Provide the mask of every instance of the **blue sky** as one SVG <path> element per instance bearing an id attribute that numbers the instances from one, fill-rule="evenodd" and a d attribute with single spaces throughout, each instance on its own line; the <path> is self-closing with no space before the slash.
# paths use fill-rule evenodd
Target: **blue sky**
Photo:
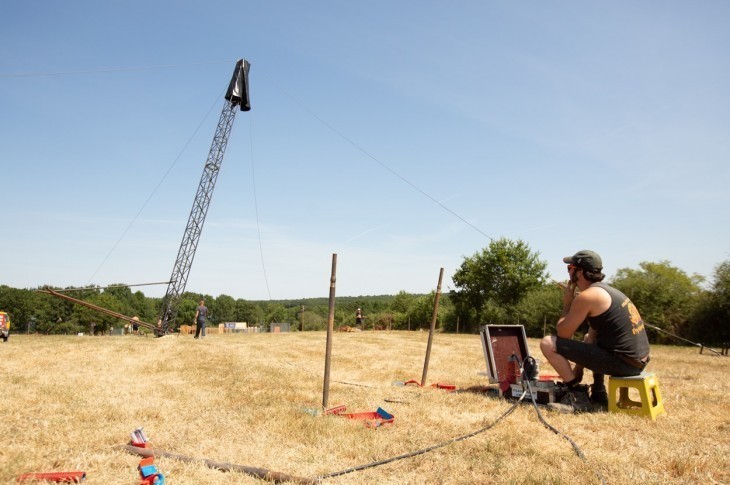
<path id="1" fill-rule="evenodd" d="M 337 295 L 346 296 L 432 291 L 444 266 L 444 291 L 453 287 L 450 277 L 462 261 L 488 245 L 491 238 L 522 239 L 547 262 L 552 277 L 565 278 L 562 257 L 585 247 L 601 253 L 609 277 L 619 268 L 637 268 L 640 262 L 667 260 L 684 271 L 710 277 L 715 265 L 730 258 L 730 143 L 730 55 L 730 3 L 724 1 L 566 2 L 463 1 L 177 2 L 166 1 L 68 2 L 7 0 L 0 6 L 0 216 L 5 230 L 0 240 L 0 284 L 21 287 L 160 282 L 169 278 L 223 102 L 222 97 L 237 58 L 249 59 L 252 111 L 237 116 L 187 287 L 191 291 L 255 300 L 328 296 L 332 253 L 338 253 Z M 142 288 L 148 296 L 164 295 L 165 286 Z"/>

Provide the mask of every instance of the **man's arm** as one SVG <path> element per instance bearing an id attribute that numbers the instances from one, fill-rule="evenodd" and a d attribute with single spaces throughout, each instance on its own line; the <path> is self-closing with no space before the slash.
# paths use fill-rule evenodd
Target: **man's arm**
<path id="1" fill-rule="evenodd" d="M 574 287 L 571 283 L 566 289 L 564 296 L 564 304 L 563 315 L 558 321 L 557 326 L 557 336 L 563 338 L 571 338 L 579 327 L 586 319 L 589 313 L 592 304 L 589 293 L 583 292 L 574 297 Z"/>

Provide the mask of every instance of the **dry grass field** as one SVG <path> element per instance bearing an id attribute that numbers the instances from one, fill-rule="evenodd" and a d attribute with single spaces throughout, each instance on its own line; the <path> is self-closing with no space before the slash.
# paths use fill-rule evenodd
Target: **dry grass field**
<path id="1" fill-rule="evenodd" d="M 222 334 L 195 341 L 191 336 L 141 337 L 12 336 L 7 344 L 0 344 L 0 392 L 3 412 L 0 427 L 0 483 L 10 483 L 25 472 L 85 470 L 88 484 L 138 484 L 137 465 L 141 458 L 120 450 L 136 427 L 143 426 L 154 448 L 181 455 L 267 469 L 296 476 L 312 478 L 429 447 L 486 427 L 510 407 L 511 402 L 475 391 L 488 384 L 479 336 L 435 334 L 428 381 L 453 383 L 464 392 L 449 393 L 439 389 L 395 386 L 393 382 L 421 378 L 428 332 L 370 332 L 334 333 L 329 407 L 344 403 L 349 412 L 375 411 L 379 406 L 395 415 L 394 425 L 369 430 L 360 422 L 333 416 L 313 416 L 305 410 L 321 408 L 326 334 L 322 332 L 279 334 Z M 544 427 L 532 406 L 522 405 L 490 430 L 425 454 L 325 480 L 330 484 L 515 483 L 600 483 L 596 470 L 610 483 L 730 483 L 730 358 L 700 355 L 695 348 L 654 346 L 649 370 L 658 373 L 667 413 L 656 421 L 611 413 L 568 415 L 542 411 L 548 422 L 574 440 L 587 458 L 581 461 L 567 441 Z M 225 472 L 170 458 L 156 458 L 157 466 L 171 484 L 261 483 L 259 478 L 236 472 Z M 530 340 L 531 353 L 539 357 L 538 340 Z"/>

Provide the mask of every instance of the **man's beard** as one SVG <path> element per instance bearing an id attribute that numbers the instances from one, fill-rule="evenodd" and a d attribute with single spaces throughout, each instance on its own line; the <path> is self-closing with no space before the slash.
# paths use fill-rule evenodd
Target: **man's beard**
<path id="1" fill-rule="evenodd" d="M 578 280 L 578 268 L 575 268 L 570 277 L 570 281 L 574 284 L 577 284 Z"/>

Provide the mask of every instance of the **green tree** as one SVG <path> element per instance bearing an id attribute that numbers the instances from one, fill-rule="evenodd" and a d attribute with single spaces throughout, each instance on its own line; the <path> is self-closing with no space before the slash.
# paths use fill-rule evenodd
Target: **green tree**
<path id="1" fill-rule="evenodd" d="M 177 307 L 177 316 L 175 322 L 173 331 L 177 329 L 181 325 L 195 325 L 195 313 L 200 300 L 199 295 L 184 293 Z M 156 319 L 154 322 L 149 322 L 156 324 Z"/>
<path id="2" fill-rule="evenodd" d="M 730 340 L 730 260 L 726 260 L 715 267 L 713 275 L 713 283 L 710 290 L 703 293 L 695 315 L 692 320 L 689 333 L 692 340 L 709 345 L 726 345 Z"/>
<path id="3" fill-rule="evenodd" d="M 230 296 L 223 294 L 215 298 L 214 304 L 216 312 L 216 320 L 218 323 L 231 322 L 235 322 L 236 310 L 235 300 Z"/>
<path id="4" fill-rule="evenodd" d="M 392 316 L 393 322 L 393 328 L 398 329 L 408 329 L 410 321 L 410 313 L 417 297 L 417 296 L 402 290 L 394 297 L 389 306 L 389 311 Z"/>
<path id="5" fill-rule="evenodd" d="M 435 302 L 436 292 L 432 291 L 430 294 L 417 297 L 414 301 L 407 315 L 410 319 L 412 329 L 422 328 L 425 329 L 429 329 L 433 315 L 433 310 Z M 437 325 L 443 313 L 443 308 L 441 304 L 444 301 L 443 294 L 439 301 L 439 312 L 437 318 Z"/>
<path id="6" fill-rule="evenodd" d="M 257 306 L 252 303 L 242 299 L 235 300 L 234 316 L 232 321 L 239 322 L 246 322 L 250 325 L 255 325 L 259 320 L 256 313 L 257 311 Z"/>
<path id="7" fill-rule="evenodd" d="M 114 284 L 104 290 L 104 293 L 113 296 L 119 303 L 120 310 L 118 312 L 128 316 L 139 313 L 135 309 L 135 304 L 136 302 L 133 294 L 130 288 L 123 283 L 117 283 L 119 284 Z"/>
<path id="8" fill-rule="evenodd" d="M 282 304 L 278 303 L 273 303 L 266 309 L 265 324 L 274 323 L 282 323 L 287 322 L 291 323 L 289 318 L 289 313 L 286 308 Z"/>
<path id="9" fill-rule="evenodd" d="M 33 292 L 35 326 L 35 330 L 40 333 L 47 334 L 55 333 L 55 328 L 59 323 L 72 321 L 71 320 L 75 304 L 40 292 Z"/>
<path id="10" fill-rule="evenodd" d="M 516 322 L 524 325 L 527 336 L 536 338 L 541 337 L 547 334 L 555 333 L 555 325 L 560 317 L 562 309 L 562 290 L 559 286 L 552 284 L 548 284 L 531 290 L 515 307 Z"/>
<path id="11" fill-rule="evenodd" d="M 11 322 L 11 332 L 16 333 L 26 331 L 28 322 L 34 321 L 35 311 L 35 306 L 33 300 L 33 293 L 27 290 L 12 288 L 4 285 L 0 287 L 0 310 L 4 311 L 9 313 Z"/>
<path id="12" fill-rule="evenodd" d="M 395 318 L 396 315 L 392 312 L 387 310 L 384 310 L 379 312 L 369 315 L 364 324 L 365 329 L 374 329 L 377 327 L 383 329 L 390 329 L 394 328 Z"/>
<path id="13" fill-rule="evenodd" d="M 74 306 L 71 321 L 76 327 L 70 327 L 63 322 L 54 329 L 58 333 L 74 332 L 83 329 L 90 333 L 106 333 L 112 328 L 124 325 L 123 321 L 117 318 L 86 307 L 79 304 Z M 115 296 L 110 293 L 105 292 L 93 294 L 83 300 L 91 304 L 119 313 L 123 313 L 124 303 L 118 300 Z"/>
<path id="14" fill-rule="evenodd" d="M 318 312 L 311 310 L 306 305 L 303 316 L 304 330 L 307 331 L 312 331 L 325 330 L 327 326 L 327 318 L 323 316 Z"/>
<path id="15" fill-rule="evenodd" d="M 341 308 L 335 305 L 334 320 L 333 327 L 343 326 L 341 325 L 354 326 L 355 324 L 355 317 L 354 310 L 350 311 L 350 308 Z M 325 329 L 329 313 L 329 309 L 326 310 L 324 315 L 325 321 Z M 370 314 L 365 316 L 369 319 L 371 318 Z M 367 319 L 365 324 L 367 326 Z"/>
<path id="16" fill-rule="evenodd" d="M 637 307 L 644 322 L 680 336 L 688 334 L 688 326 L 699 302 L 701 291 L 700 284 L 704 279 L 698 275 L 688 276 L 685 272 L 673 266 L 667 261 L 658 262 L 643 262 L 639 264 L 641 270 L 622 268 L 618 270 L 611 284 L 627 295 Z M 664 343 L 674 343 L 672 337 L 663 333 L 659 334 L 650 330 L 649 335 L 653 341 Z"/>
<path id="17" fill-rule="evenodd" d="M 395 312 L 402 313 L 408 313 L 408 312 L 414 303 L 416 296 L 405 291 L 401 290 L 394 298 L 390 305 L 390 309 Z"/>
<path id="18" fill-rule="evenodd" d="M 548 277 L 546 270 L 547 264 L 539 259 L 539 254 L 531 251 L 528 244 L 520 240 L 514 241 L 504 238 L 491 241 L 488 247 L 470 257 L 467 257 L 452 277 L 456 290 L 451 292 L 450 296 L 455 306 L 454 317 L 460 317 L 461 327 L 468 331 L 476 331 L 480 323 L 487 323 L 494 318 L 501 319 L 510 314 L 511 309 L 531 290 L 542 286 Z M 450 322 L 449 329 L 455 324 Z"/>
<path id="19" fill-rule="evenodd" d="M 144 294 L 140 291 L 138 291 L 133 294 L 132 311 L 128 316 L 138 316 L 142 321 L 154 324 L 156 324 L 161 310 L 161 299 L 157 298 L 146 298 Z"/>

